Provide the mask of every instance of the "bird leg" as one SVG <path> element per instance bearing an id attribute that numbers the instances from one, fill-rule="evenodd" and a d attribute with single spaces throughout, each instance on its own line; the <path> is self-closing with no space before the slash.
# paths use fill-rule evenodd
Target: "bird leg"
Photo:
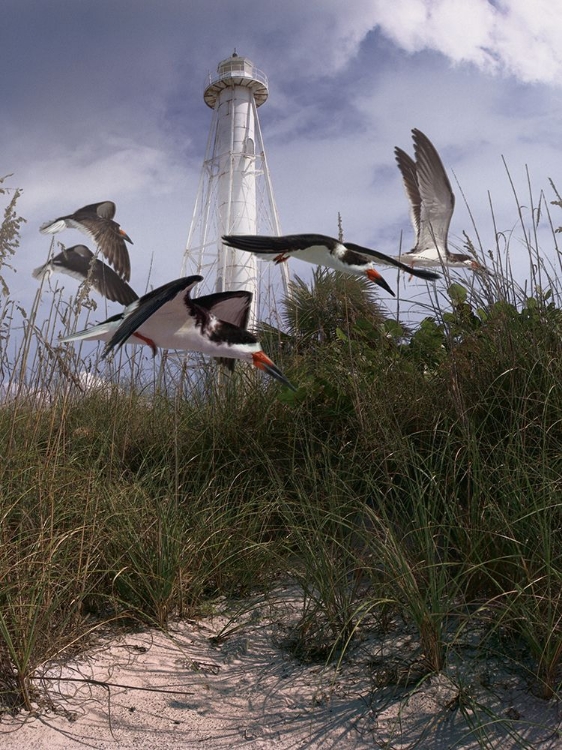
<path id="1" fill-rule="evenodd" d="M 158 350 L 154 342 L 154 341 L 149 338 L 144 336 L 138 332 L 134 332 L 133 335 L 141 340 L 145 343 L 151 348 L 153 356 L 154 358 L 156 355 Z"/>

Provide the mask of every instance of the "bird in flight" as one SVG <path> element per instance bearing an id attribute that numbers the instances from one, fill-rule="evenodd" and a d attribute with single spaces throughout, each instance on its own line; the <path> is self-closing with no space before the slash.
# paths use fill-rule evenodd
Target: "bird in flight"
<path id="1" fill-rule="evenodd" d="M 113 267 L 118 275 L 126 281 L 130 281 L 130 260 L 126 242 L 133 244 L 131 239 L 118 223 L 113 220 L 116 210 L 115 202 L 105 201 L 85 206 L 70 214 L 45 223 L 40 228 L 40 232 L 44 234 L 52 234 L 57 233 L 67 228 L 75 228 L 90 236 L 95 242 L 101 252 Z"/>
<path id="2" fill-rule="evenodd" d="M 310 263 L 329 267 L 341 272 L 354 275 L 364 275 L 394 297 L 394 293 L 380 273 L 376 270 L 375 265 L 387 265 L 399 268 L 424 280 L 437 280 L 440 274 L 420 269 L 413 269 L 400 261 L 382 253 L 353 243 L 345 242 L 320 234 L 296 234 L 283 236 L 239 235 L 226 235 L 222 238 L 225 245 L 254 253 L 258 257 L 279 263 L 287 261 L 289 257 L 294 257 Z"/>
<path id="3" fill-rule="evenodd" d="M 483 269 L 482 265 L 471 255 L 449 252 L 447 244 L 448 232 L 454 209 L 455 199 L 449 180 L 437 151 L 426 135 L 417 129 L 412 129 L 414 146 L 415 160 L 400 148 L 395 147 L 395 158 L 401 174 L 410 206 L 410 215 L 416 238 L 415 248 L 395 258 L 410 265 L 412 274 L 418 266 L 463 267 L 474 270 Z"/>
<path id="4" fill-rule="evenodd" d="M 252 296 L 252 292 L 240 291 L 216 293 L 197 298 L 190 298 L 191 289 L 203 278 L 195 275 L 175 280 L 153 290 L 134 301 L 122 312 L 91 328 L 61 338 L 62 342 L 85 340 L 100 340 L 107 342 L 101 358 L 127 343 L 148 345 L 155 355 L 158 348 L 173 349 L 200 352 L 214 357 L 245 361 L 268 374 L 292 390 L 296 389 L 263 351 L 257 339 L 246 328 Z"/>
<path id="5" fill-rule="evenodd" d="M 112 301 L 118 302 L 124 306 L 128 305 L 139 297 L 125 280 L 120 277 L 114 270 L 95 256 L 89 248 L 83 245 L 76 245 L 70 248 L 66 248 L 43 265 L 37 268 L 32 272 L 32 276 L 39 280 L 49 278 L 52 273 L 60 272 L 82 281 L 88 280 L 95 289 L 103 296 Z"/>

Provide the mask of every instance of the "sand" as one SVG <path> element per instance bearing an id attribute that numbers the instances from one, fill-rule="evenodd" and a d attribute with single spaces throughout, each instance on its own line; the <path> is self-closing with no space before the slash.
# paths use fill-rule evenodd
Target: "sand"
<path id="1" fill-rule="evenodd" d="M 358 748 L 502 748 L 562 748 L 562 713 L 557 701 L 545 701 L 532 694 L 524 677 L 495 659 L 483 660 L 467 641 L 444 674 L 428 676 L 420 672 L 415 633 L 397 625 L 380 634 L 360 631 L 340 664 L 301 663 L 287 647 L 287 639 L 303 608 L 299 590 L 286 585 L 273 596 L 248 602 L 223 602 L 212 615 L 196 621 L 172 622 L 170 631 L 104 632 L 90 650 L 69 661 L 47 664 L 35 682 L 39 689 L 37 709 L 14 717 L 4 713 L 0 721 L 0 749 L 28 750 L 73 748 L 163 750 L 181 748 L 266 750 Z"/>

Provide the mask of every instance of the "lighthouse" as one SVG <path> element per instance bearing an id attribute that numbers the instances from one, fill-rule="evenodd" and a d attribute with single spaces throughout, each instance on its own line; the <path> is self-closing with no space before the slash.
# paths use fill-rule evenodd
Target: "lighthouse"
<path id="1" fill-rule="evenodd" d="M 257 111 L 266 101 L 269 95 L 267 78 L 250 60 L 234 52 L 232 56 L 219 63 L 216 76 L 210 76 L 204 91 L 204 100 L 213 113 L 204 161 L 183 260 L 182 275 L 201 274 L 209 291 L 249 290 L 254 294 L 250 322 L 266 319 L 277 325 L 276 297 L 287 292 L 288 277 L 287 264 L 276 265 L 259 260 L 252 254 L 222 245 L 221 236 L 227 234 L 261 234 L 280 235 L 280 229 Z"/>

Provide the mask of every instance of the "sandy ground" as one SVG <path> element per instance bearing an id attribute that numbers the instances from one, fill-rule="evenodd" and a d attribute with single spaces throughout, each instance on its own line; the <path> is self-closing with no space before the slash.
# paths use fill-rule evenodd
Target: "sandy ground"
<path id="1" fill-rule="evenodd" d="M 169 635 L 154 631 L 103 635 L 92 649 L 74 661 L 49 665 L 37 685 L 47 688 L 49 700 L 41 699 L 36 712 L 0 717 L 0 749 L 27 750 L 74 748 L 150 750 L 244 748 L 248 750 L 315 748 L 433 748 L 437 750 L 453 748 L 562 748 L 562 711 L 558 703 L 533 697 L 521 675 L 492 660 L 482 660 L 468 643 L 446 675 L 420 676 L 415 669 L 417 645 L 414 634 L 394 629 L 378 637 L 360 635 L 340 665 L 302 664 L 283 645 L 302 605 L 295 588 L 285 587 L 275 597 L 244 607 L 225 603 L 220 612 L 202 620 L 173 623 Z"/>

